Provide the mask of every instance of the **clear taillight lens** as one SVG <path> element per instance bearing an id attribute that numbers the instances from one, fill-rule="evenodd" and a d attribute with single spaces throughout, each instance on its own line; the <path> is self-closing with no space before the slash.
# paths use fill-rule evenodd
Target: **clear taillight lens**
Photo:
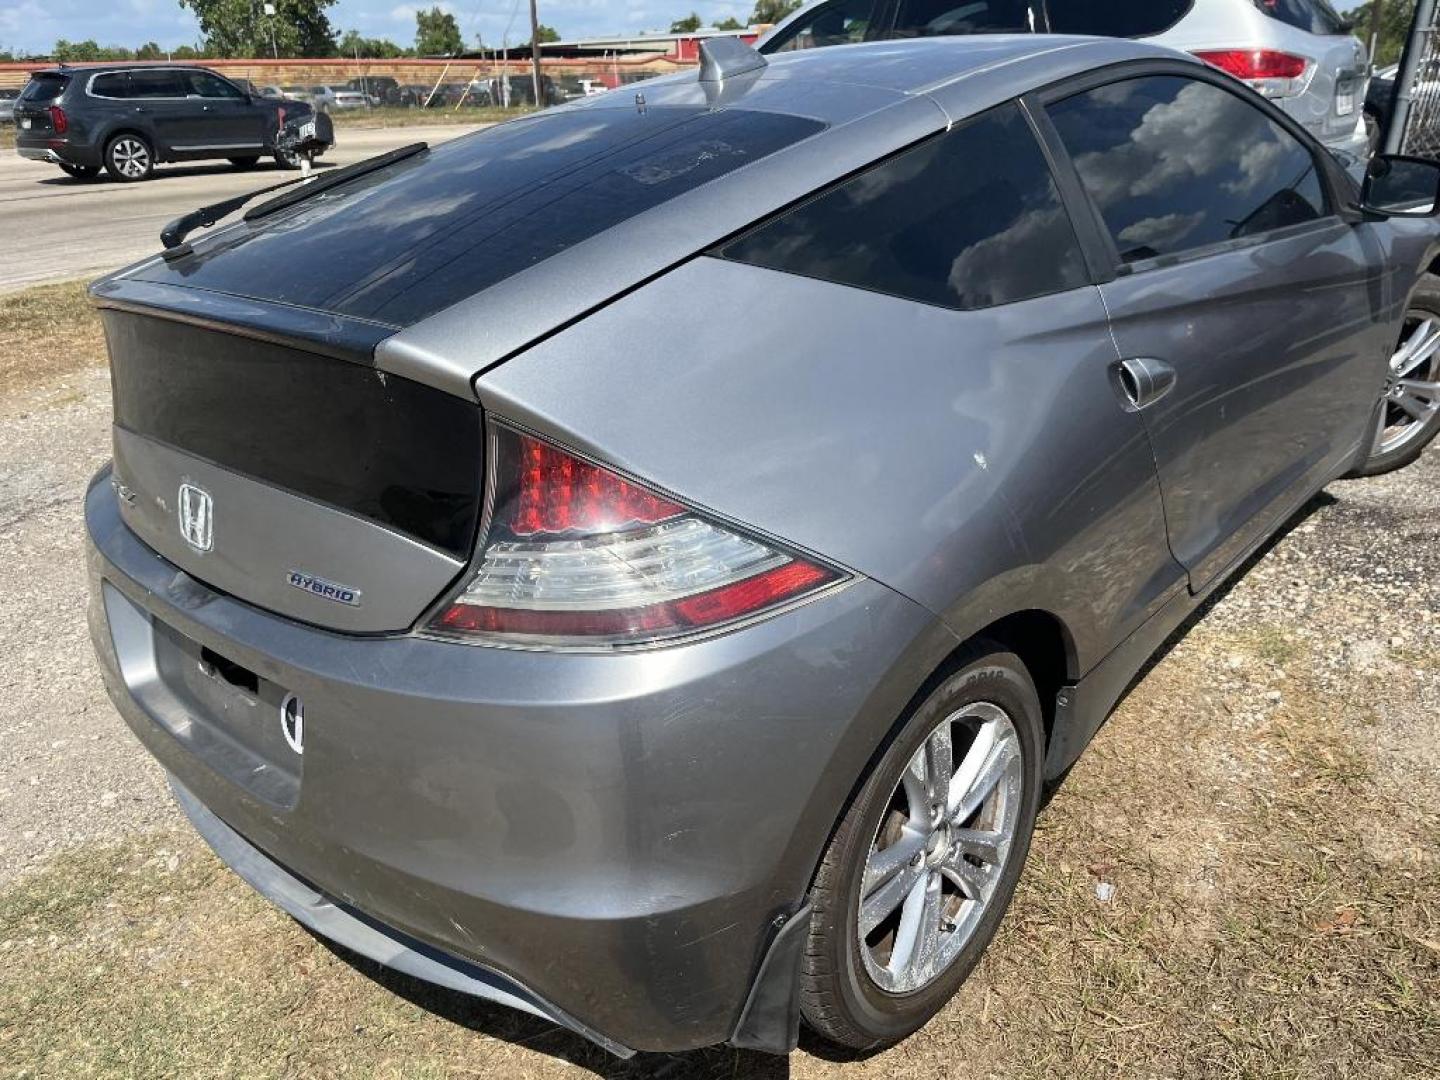
<path id="1" fill-rule="evenodd" d="M 716 523 L 646 487 L 535 436 L 497 425 L 493 448 L 496 464 L 496 498 L 474 577 L 431 624 L 431 631 L 469 639 L 553 647 L 636 645 L 695 634 L 789 604 L 843 580 L 841 572 Z"/>
<path id="2" fill-rule="evenodd" d="M 1195 53 L 1197 57 L 1245 82 L 1262 95 L 1274 99 L 1296 96 L 1305 90 L 1314 66 L 1308 58 L 1275 50 L 1259 49 L 1202 50 Z"/>

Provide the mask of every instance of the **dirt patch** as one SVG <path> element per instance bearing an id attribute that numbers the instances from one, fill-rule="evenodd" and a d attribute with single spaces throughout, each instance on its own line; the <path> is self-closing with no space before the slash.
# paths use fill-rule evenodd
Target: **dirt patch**
<path id="1" fill-rule="evenodd" d="M 76 386 L 74 375 L 106 364 L 103 329 L 86 296 L 86 282 L 75 281 L 43 286 L 0 297 L 0 417 L 78 400 L 83 391 Z"/>

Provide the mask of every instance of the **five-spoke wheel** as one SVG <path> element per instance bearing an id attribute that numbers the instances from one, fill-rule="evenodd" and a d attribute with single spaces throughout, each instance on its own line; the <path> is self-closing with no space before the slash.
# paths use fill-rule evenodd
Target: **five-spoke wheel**
<path id="1" fill-rule="evenodd" d="M 1019 815 L 1022 778 L 1020 745 L 1013 723 L 1002 709 L 987 702 L 974 702 L 942 720 L 915 753 L 895 787 L 866 861 L 857 915 L 857 930 L 866 971 L 879 987 L 892 992 L 911 992 L 929 983 L 956 959 L 990 901 L 1009 853 Z"/>
<path id="2" fill-rule="evenodd" d="M 1418 287 L 1404 318 L 1399 341 L 1390 358 L 1382 395 L 1373 417 L 1368 457 L 1351 475 L 1368 476 L 1391 472 L 1414 461 L 1440 430 L 1440 278 L 1427 274 Z"/>
<path id="3" fill-rule="evenodd" d="M 811 889 L 811 919 L 801 974 L 800 1006 L 809 1026 L 836 1042 L 861 1048 L 896 1041 L 923 1025 L 957 990 L 990 942 L 1009 903 L 1027 852 L 1040 799 L 1043 728 L 1039 699 L 1029 673 L 1014 653 L 983 640 L 967 648 L 952 670 L 904 720 L 888 742 L 832 836 Z"/>

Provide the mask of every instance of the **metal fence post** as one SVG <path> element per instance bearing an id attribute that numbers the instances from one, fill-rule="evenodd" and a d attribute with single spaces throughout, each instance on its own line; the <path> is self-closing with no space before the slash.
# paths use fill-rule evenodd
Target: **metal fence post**
<path id="1" fill-rule="evenodd" d="M 1407 40 L 1396 82 L 1394 105 L 1382 148 L 1385 153 L 1398 153 L 1412 142 L 1410 128 L 1415 105 L 1415 85 L 1418 73 L 1422 70 L 1434 44 L 1437 0 L 1418 0 L 1411 32 Z M 1431 110 L 1424 110 L 1414 118 L 1428 128 L 1438 117 L 1428 117 L 1422 114 Z"/>

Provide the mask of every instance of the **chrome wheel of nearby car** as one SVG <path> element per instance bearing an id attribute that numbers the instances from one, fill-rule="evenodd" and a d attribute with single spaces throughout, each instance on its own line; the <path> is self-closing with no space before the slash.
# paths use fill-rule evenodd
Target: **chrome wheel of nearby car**
<path id="1" fill-rule="evenodd" d="M 877 986 L 890 993 L 910 993 L 930 983 L 952 964 L 970 938 L 993 895 L 1010 850 L 1020 812 L 1022 760 L 1019 738 L 1009 716 L 996 705 L 975 701 L 940 722 L 915 753 L 895 787 L 866 862 L 857 913 L 857 928 L 865 969 Z"/>
<path id="2" fill-rule="evenodd" d="M 1389 454 L 1407 447 L 1428 433 L 1440 409 L 1440 315 L 1418 310 L 1407 311 L 1400 342 L 1391 360 L 1385 388 L 1384 403 L 1377 420 L 1375 454 Z"/>

